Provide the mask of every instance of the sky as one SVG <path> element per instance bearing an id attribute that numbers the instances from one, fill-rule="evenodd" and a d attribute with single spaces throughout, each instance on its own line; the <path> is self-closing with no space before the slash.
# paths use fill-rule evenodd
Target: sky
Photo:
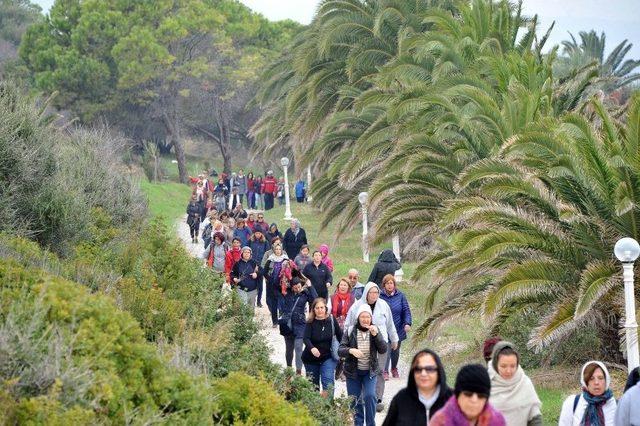
<path id="1" fill-rule="evenodd" d="M 528 15 L 538 14 L 541 24 L 539 32 L 543 33 L 554 20 L 556 23 L 547 47 L 569 38 L 568 32 L 572 32 L 577 37 L 578 31 L 595 29 L 599 33 L 604 31 L 607 36 L 607 51 L 611 51 L 621 40 L 628 39 L 634 46 L 626 58 L 640 59 L 640 0 L 524 0 L 524 10 Z M 320 1 L 316 0 L 239 0 L 253 10 L 262 14 L 271 20 L 291 19 L 306 24 L 310 22 Z M 45 11 L 49 9 L 54 0 L 36 0 L 35 3 L 41 5 Z"/>

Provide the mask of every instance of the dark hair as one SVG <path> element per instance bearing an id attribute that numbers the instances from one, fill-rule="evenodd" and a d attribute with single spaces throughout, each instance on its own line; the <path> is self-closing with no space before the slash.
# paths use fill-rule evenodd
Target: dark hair
<path id="1" fill-rule="evenodd" d="M 314 299 L 309 310 L 309 315 L 307 321 L 308 323 L 312 323 L 315 319 L 315 310 L 314 310 L 318 303 L 324 303 L 326 312 L 328 315 L 329 310 L 328 309 L 327 302 L 324 298 L 320 297 L 319 297 L 315 299 Z"/>
<path id="2" fill-rule="evenodd" d="M 235 237 L 232 239 L 232 243 L 236 241 L 240 242 L 241 243 L 242 243 L 241 239 L 237 237 Z"/>
<path id="3" fill-rule="evenodd" d="M 484 341 L 483 346 L 483 357 L 488 364 L 491 360 L 493 351 L 495 345 L 502 340 L 498 335 L 497 337 L 493 337 L 488 339 Z"/>
<path id="4" fill-rule="evenodd" d="M 221 243 L 225 241 L 225 238 L 223 233 L 217 232 L 215 234 L 214 232 L 213 238 L 215 241 L 215 238 L 219 238 Z"/>
<path id="5" fill-rule="evenodd" d="M 301 251 L 306 248 L 307 249 L 309 249 L 309 245 L 307 244 L 303 244 L 300 249 L 300 251 Z"/>
<path id="6" fill-rule="evenodd" d="M 314 250 L 312 254 L 312 256 L 315 256 L 316 253 L 323 254 L 318 250 Z"/>
<path id="7" fill-rule="evenodd" d="M 506 356 L 515 355 L 518 363 L 519 365 L 519 355 L 517 351 L 513 348 L 508 346 L 499 350 L 499 351 L 496 355 L 496 361 L 499 361 L 500 356 Z"/>
<path id="8" fill-rule="evenodd" d="M 640 380 L 640 368 L 636 367 L 629 373 L 627 381 L 625 385 L 624 392 L 625 392 L 637 384 Z"/>
<path id="9" fill-rule="evenodd" d="M 419 360 L 422 356 L 429 355 L 433 358 L 438 368 L 438 383 L 441 388 L 441 393 L 444 393 L 448 388 L 446 380 L 446 375 L 444 367 L 442 362 L 440 358 L 437 353 L 430 349 L 426 348 L 421 350 L 415 354 L 410 365 L 411 365 L 411 370 L 417 366 Z M 409 374 L 407 388 L 413 392 L 415 391 L 417 395 L 417 387 L 415 379 L 414 374 Z"/>
<path id="10" fill-rule="evenodd" d="M 278 241 L 282 239 L 278 236 L 276 236 L 271 239 L 271 244 L 273 245 Z"/>

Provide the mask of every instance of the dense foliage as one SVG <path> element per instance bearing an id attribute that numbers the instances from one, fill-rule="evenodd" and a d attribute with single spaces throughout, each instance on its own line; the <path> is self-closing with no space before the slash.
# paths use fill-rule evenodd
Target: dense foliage
<path id="1" fill-rule="evenodd" d="M 616 91 L 637 79 L 638 61 L 624 60 L 630 46 L 624 41 L 605 59 L 603 37 L 581 33 L 582 43 L 566 42 L 560 58 L 557 48 L 541 53 L 551 29 L 540 35 L 536 17 L 523 16 L 521 4 L 489 0 L 451 2 L 443 0 L 399 1 L 324 0 L 311 26 L 299 35 L 286 53 L 266 73 L 257 100 L 265 111 L 253 129 L 261 152 L 292 153 L 298 167 L 312 166 L 318 176 L 312 187 L 313 202 L 324 211 L 324 225 L 334 221 L 340 231 L 359 223 L 358 192 L 369 191 L 375 238 L 379 241 L 400 233 L 421 262 L 413 278 L 426 284 L 428 318 L 419 330 L 421 335 L 432 335 L 451 318 L 472 313 L 483 317 L 487 334 L 496 332 L 511 319 L 534 312 L 542 313 L 528 330 L 527 344 L 539 350 L 568 338 L 574 331 L 593 326 L 602 340 L 602 356 L 617 361 L 620 356 L 617 325 L 622 316 L 619 270 L 612 258 L 613 243 L 621 236 L 639 237 L 633 217 L 638 213 L 632 169 L 636 154 L 624 145 L 635 146 L 637 121 L 636 100 L 620 105 L 626 98 Z M 562 66 L 560 79 L 555 73 Z"/>

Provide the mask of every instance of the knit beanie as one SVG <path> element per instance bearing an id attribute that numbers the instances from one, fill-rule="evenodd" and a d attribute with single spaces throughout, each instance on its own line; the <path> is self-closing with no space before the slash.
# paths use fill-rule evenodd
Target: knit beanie
<path id="1" fill-rule="evenodd" d="M 456 378 L 454 393 L 457 398 L 462 391 L 472 392 L 490 397 L 491 383 L 490 378 L 486 368 L 478 364 L 469 364 L 471 365 L 466 365 L 460 369 Z"/>
<path id="2" fill-rule="evenodd" d="M 366 312 L 371 316 L 372 316 L 372 312 L 371 309 L 368 304 L 364 303 L 359 306 L 357 311 L 356 320 L 359 319 L 360 314 L 364 312 Z"/>

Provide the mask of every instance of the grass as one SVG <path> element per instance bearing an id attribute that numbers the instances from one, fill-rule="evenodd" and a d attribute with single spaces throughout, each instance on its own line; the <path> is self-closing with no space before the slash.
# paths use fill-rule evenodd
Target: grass
<path id="1" fill-rule="evenodd" d="M 335 265 L 334 279 L 345 276 L 350 268 L 356 268 L 360 273 L 362 282 L 366 281 L 381 249 L 391 248 L 391 242 L 385 245 L 371 248 L 370 263 L 365 263 L 362 258 L 361 239 L 361 228 L 347 233 L 333 245 L 335 229 L 332 225 L 321 231 L 318 211 L 306 204 L 300 204 L 293 201 L 291 206 L 293 215 L 298 219 L 305 230 L 311 247 L 316 248 L 323 243 L 330 245 L 330 253 Z M 410 358 L 416 349 L 424 347 L 431 347 L 442 354 L 446 364 L 449 383 L 453 383 L 458 367 L 469 362 L 481 362 L 482 324 L 478 318 L 464 317 L 444 326 L 438 338 L 433 340 L 411 340 L 404 345 L 403 357 Z M 149 206 L 153 216 L 161 216 L 171 225 L 184 214 L 190 191 L 188 186 L 174 183 L 153 184 L 142 182 L 141 187 L 149 199 Z M 577 382 L 575 390 L 563 380 L 556 383 L 545 379 L 544 386 L 540 383 L 537 388 L 538 394 L 543 403 L 542 407 L 544 424 L 548 425 L 557 424 L 562 402 L 573 391 L 577 391 Z M 426 318 L 424 293 L 419 285 L 405 281 L 399 285 L 410 301 L 415 326 L 419 324 Z M 283 219 L 285 208 L 277 205 L 274 209 L 265 212 L 265 220 L 269 223 L 276 222 L 283 235 L 290 224 Z M 415 263 L 403 263 L 404 278 L 409 278 L 415 269 Z M 536 371 L 529 372 L 535 383 Z M 554 374 L 553 370 L 544 372 Z"/>

